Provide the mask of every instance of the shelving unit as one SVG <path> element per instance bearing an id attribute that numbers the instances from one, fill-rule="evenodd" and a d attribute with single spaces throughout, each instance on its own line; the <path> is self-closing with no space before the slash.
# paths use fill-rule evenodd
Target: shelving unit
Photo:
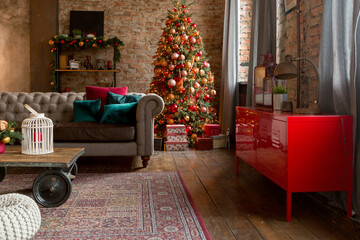
<path id="1" fill-rule="evenodd" d="M 56 76 L 57 88 L 60 93 L 61 89 L 61 82 L 59 74 L 62 72 L 83 72 L 102 73 L 113 73 L 113 87 L 116 87 L 116 73 L 120 71 L 118 70 L 116 70 L 116 62 L 114 62 L 113 65 L 114 70 L 102 70 L 84 69 L 77 70 L 69 69 L 57 69 L 55 70 Z M 58 50 L 56 55 L 57 63 L 59 63 L 59 60 L 60 50 Z"/>

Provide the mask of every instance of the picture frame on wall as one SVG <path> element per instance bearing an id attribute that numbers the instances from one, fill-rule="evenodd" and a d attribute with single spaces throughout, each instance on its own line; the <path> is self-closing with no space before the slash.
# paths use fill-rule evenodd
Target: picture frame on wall
<path id="1" fill-rule="evenodd" d="M 286 15 L 292 11 L 296 8 L 297 2 L 296 0 L 283 0 L 284 4 L 284 14 Z"/>

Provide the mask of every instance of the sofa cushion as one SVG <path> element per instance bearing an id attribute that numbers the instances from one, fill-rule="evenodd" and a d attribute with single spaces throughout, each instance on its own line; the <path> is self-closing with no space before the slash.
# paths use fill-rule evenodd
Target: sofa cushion
<path id="1" fill-rule="evenodd" d="M 130 141 L 134 141 L 136 132 L 135 126 L 130 125 L 126 124 L 118 124 L 90 122 L 68 122 L 66 123 L 59 123 L 54 126 L 54 141 L 63 142 L 72 142 L 70 141 L 79 142 L 109 142 Z"/>
<path id="2" fill-rule="evenodd" d="M 73 107 L 74 113 L 74 122 L 83 122 L 87 121 L 96 122 L 99 120 L 99 116 L 101 100 L 97 99 L 98 100 L 92 100 L 74 101 L 74 109 Z"/>
<path id="3" fill-rule="evenodd" d="M 127 103 L 138 102 L 141 100 L 142 96 L 143 95 L 121 95 L 110 92 L 108 92 L 107 104 L 109 105 L 112 104 L 120 104 Z"/>
<path id="4" fill-rule="evenodd" d="M 105 105 L 103 115 L 100 121 L 102 123 L 121 123 L 135 125 L 136 123 L 136 114 L 138 102 L 134 102 L 132 103 L 117 104 Z"/>
<path id="5" fill-rule="evenodd" d="M 122 95 L 126 95 L 127 93 L 127 87 L 100 87 L 86 86 L 86 99 L 89 100 L 93 100 L 100 99 L 101 101 L 101 111 L 102 111 L 104 106 L 107 102 L 108 93 L 109 91 L 114 93 Z"/>

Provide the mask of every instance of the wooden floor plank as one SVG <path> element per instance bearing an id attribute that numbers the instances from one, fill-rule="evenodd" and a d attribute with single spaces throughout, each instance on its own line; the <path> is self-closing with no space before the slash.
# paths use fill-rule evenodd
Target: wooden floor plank
<path id="1" fill-rule="evenodd" d="M 235 150 L 218 149 L 207 151 L 196 151 L 192 150 L 181 152 L 156 151 L 150 160 L 147 168 L 142 168 L 142 161 L 140 157 L 86 157 L 78 159 L 79 173 L 132 172 L 146 172 L 179 171 L 210 234 L 214 240 L 241 239 L 300 239 L 360 239 L 360 225 L 347 219 L 345 213 L 341 214 L 334 213 L 326 204 L 319 203 L 304 193 L 293 194 L 293 214 L 291 222 L 286 222 L 285 215 L 285 191 L 272 182 L 245 163 L 240 160 L 239 175 L 235 176 Z M 8 168 L 9 174 L 38 173 L 43 170 L 39 168 L 22 168 Z"/>

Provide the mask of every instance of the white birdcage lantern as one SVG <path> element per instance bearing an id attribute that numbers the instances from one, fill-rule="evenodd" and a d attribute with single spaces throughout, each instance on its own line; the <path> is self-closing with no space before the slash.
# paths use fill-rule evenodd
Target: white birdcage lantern
<path id="1" fill-rule="evenodd" d="M 26 104 L 25 103 L 25 107 L 31 112 L 30 117 L 23 120 L 21 128 L 22 128 L 22 132 L 24 140 L 21 142 L 22 148 L 22 154 L 35 155 L 48 154 L 53 152 L 53 124 L 52 120 L 48 118 L 42 113 L 37 113 L 36 111 Z"/>

